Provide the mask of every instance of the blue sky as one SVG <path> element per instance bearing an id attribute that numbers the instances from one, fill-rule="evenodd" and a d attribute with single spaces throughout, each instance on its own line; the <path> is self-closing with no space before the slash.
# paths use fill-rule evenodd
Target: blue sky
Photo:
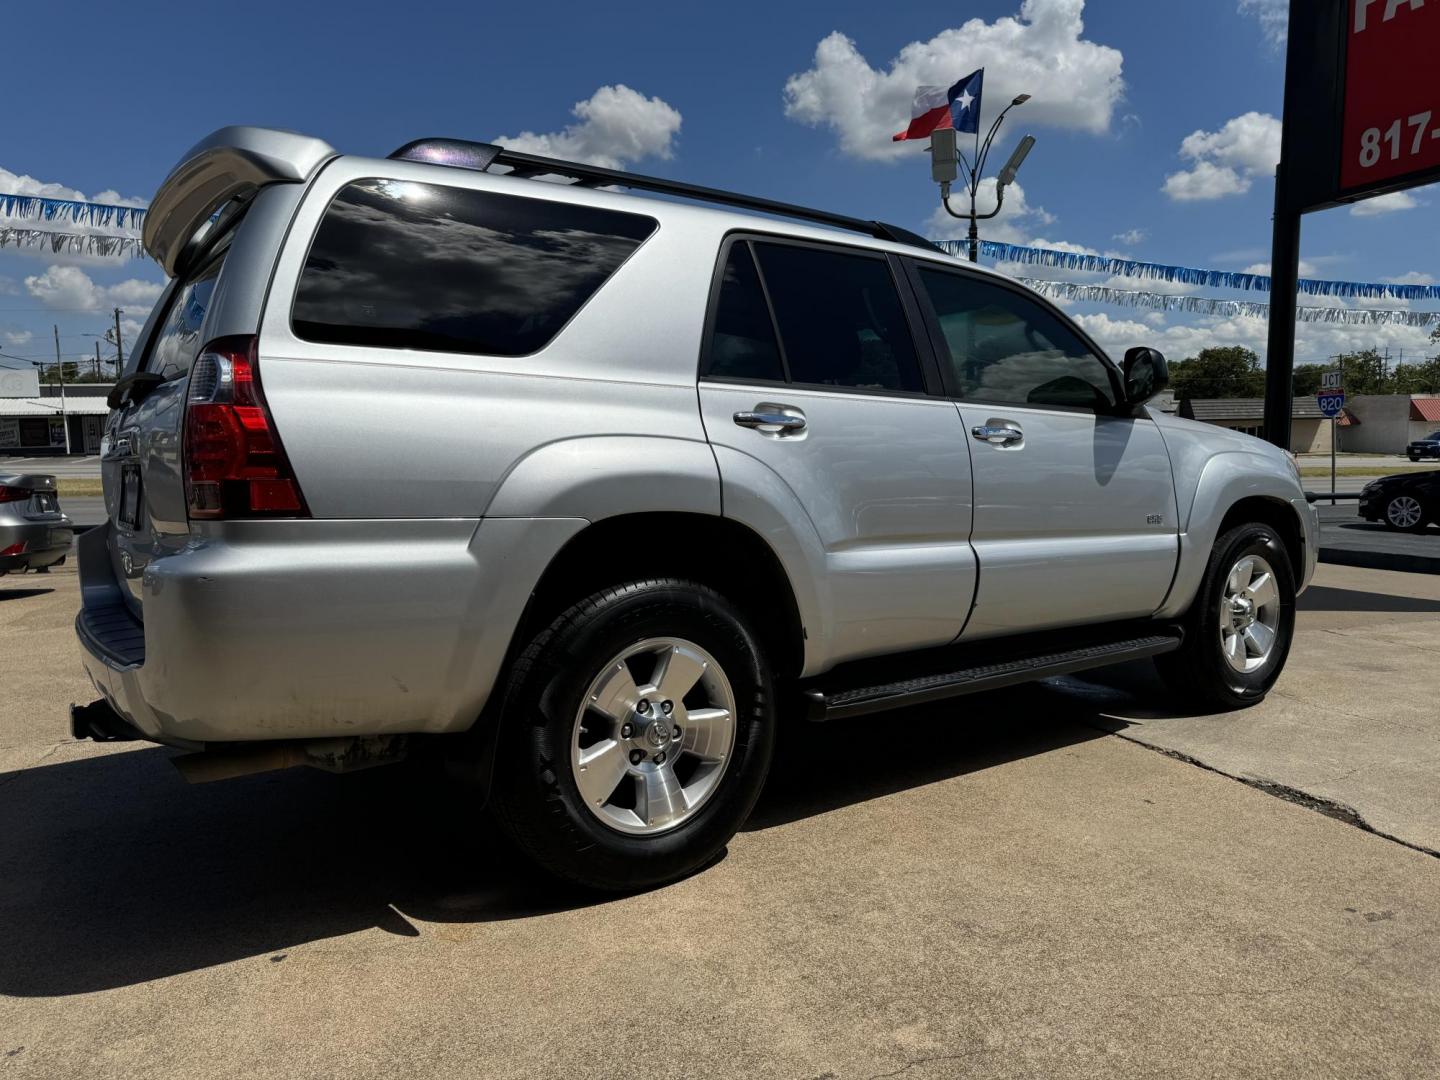
<path id="1" fill-rule="evenodd" d="M 1017 242 L 1043 241 L 1152 260 L 1237 270 L 1268 261 L 1273 159 L 1283 75 L 1283 47 L 1275 40 L 1281 1 L 991 0 L 967 3 L 522 4 L 394 2 L 210 4 L 195 2 L 130 7 L 120 19 L 108 4 L 51 2 L 35 18 L 56 27 L 84 27 L 102 47 L 78 57 L 64 49 L 10 49 L 0 79 L 6 114 L 0 146 L 0 190 L 39 190 L 144 203 L 187 146 L 228 122 L 287 127 L 322 136 L 342 151 L 382 155 L 413 137 L 436 134 L 491 139 L 831 208 L 938 234 L 937 197 L 920 144 L 891 145 L 885 135 L 906 125 L 914 83 L 951 81 L 983 63 L 987 68 L 986 114 L 1022 89 L 1035 99 L 1010 115 L 994 166 L 1025 131 L 1039 139 L 1002 216 L 984 234 Z M 67 259 L 0 250 L 0 352 L 29 357 L 52 356 L 50 324 L 59 323 L 66 357 L 87 352 L 116 303 L 127 312 L 127 338 L 155 295 L 160 273 L 146 260 Z M 1306 218 L 1302 255 L 1312 276 L 1365 280 L 1437 278 L 1435 193 L 1420 190 L 1364 217 L 1342 209 Z M 1177 359 L 1211 343 L 1264 347 L 1263 320 L 1200 318 L 1078 303 L 1070 308 L 1111 350 L 1153 342 Z M 1301 361 L 1371 344 L 1414 355 L 1425 346 L 1426 332 L 1410 328 L 1301 326 L 1297 354 Z M 1146 282 L 1117 284 L 1172 292 L 1178 287 Z"/>

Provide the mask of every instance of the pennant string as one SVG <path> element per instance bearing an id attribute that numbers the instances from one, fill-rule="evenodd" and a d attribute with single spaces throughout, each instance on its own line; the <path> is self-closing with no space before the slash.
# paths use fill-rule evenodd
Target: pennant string
<path id="1" fill-rule="evenodd" d="M 1270 275 L 1205 269 L 981 240 L 980 254 L 996 261 L 1100 273 L 1235 290 L 1267 292 L 1272 288 Z M 1417 285 L 1329 280 L 1300 278 L 1297 289 L 1301 294 L 1347 298 L 1388 298 L 1404 300 L 1440 300 L 1440 285 Z M 964 240 L 943 240 L 936 243 L 950 254 L 963 254 L 967 248 Z"/>
<path id="2" fill-rule="evenodd" d="M 48 221 L 65 220 L 78 224 L 138 229 L 143 226 L 147 209 L 142 208 L 33 196 L 0 193 L 0 216 Z"/>
<path id="3" fill-rule="evenodd" d="M 0 226 L 0 249 L 12 246 L 19 248 L 38 248 L 54 254 L 85 255 L 130 258 L 145 255 L 141 239 L 137 237 L 119 237 Z"/>
<path id="4" fill-rule="evenodd" d="M 1099 303 L 1161 311 L 1183 311 L 1196 314 L 1229 317 L 1242 316 L 1268 318 L 1270 305 L 1261 302 L 1229 300 L 1191 295 L 1118 289 L 1107 286 L 1019 277 L 1018 281 L 1047 298 Z M 1440 323 L 1440 312 L 1399 309 L 1359 309 L 1332 307 L 1300 306 L 1297 310 L 1297 322 L 1345 325 L 1371 325 L 1392 324 L 1413 327 L 1425 327 Z"/>

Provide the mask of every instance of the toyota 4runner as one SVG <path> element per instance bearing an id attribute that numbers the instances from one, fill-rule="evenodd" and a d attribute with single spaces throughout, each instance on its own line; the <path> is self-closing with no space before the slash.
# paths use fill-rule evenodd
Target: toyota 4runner
<path id="1" fill-rule="evenodd" d="M 1118 368 L 1074 322 L 1033 292 L 884 224 L 456 140 L 419 140 L 383 160 L 340 155 L 319 139 L 263 128 L 224 128 L 198 144 L 167 178 L 146 216 L 144 245 L 171 278 L 113 395 L 102 451 L 107 523 L 80 538 L 82 658 L 101 700 L 71 711 L 77 737 L 147 739 L 200 752 L 179 762 L 202 778 L 305 762 L 337 770 L 384 762 L 425 744 L 471 779 L 519 848 L 558 875 L 602 889 L 631 889 L 674 879 L 711 860 L 746 819 L 767 775 L 777 725 L 855 716 L 1147 656 L 1194 708 L 1227 709 L 1259 701 L 1276 681 L 1292 641 L 1295 598 L 1315 568 L 1317 525 L 1289 456 L 1256 438 L 1166 415 L 1145 405 L 1168 378 L 1158 352 L 1134 348 Z"/>

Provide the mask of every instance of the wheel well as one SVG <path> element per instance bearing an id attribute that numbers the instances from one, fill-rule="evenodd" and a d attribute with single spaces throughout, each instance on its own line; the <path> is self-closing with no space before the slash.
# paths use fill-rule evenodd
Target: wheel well
<path id="1" fill-rule="evenodd" d="M 1304 564 L 1303 533 L 1293 508 L 1283 500 L 1257 496 L 1240 500 L 1228 510 L 1219 528 L 1218 535 L 1222 535 L 1232 527 L 1245 523 L 1256 522 L 1268 525 L 1278 533 L 1285 545 L 1294 573 L 1298 576 L 1303 572 Z"/>
<path id="2" fill-rule="evenodd" d="M 663 576 L 683 577 L 712 587 L 748 615 L 765 648 L 773 670 L 780 678 L 797 676 L 803 665 L 804 630 L 788 576 L 774 551 L 756 532 L 732 519 L 693 513 L 644 513 L 617 516 L 594 523 L 573 537 L 550 563 L 527 604 L 512 648 L 522 648 L 547 620 L 572 603 L 608 585 L 640 578 Z"/>

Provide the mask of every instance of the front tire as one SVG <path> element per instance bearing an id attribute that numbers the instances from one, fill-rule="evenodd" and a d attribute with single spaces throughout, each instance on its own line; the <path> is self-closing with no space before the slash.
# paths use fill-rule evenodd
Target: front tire
<path id="1" fill-rule="evenodd" d="M 774 743 L 774 691 L 757 639 L 741 612 L 707 586 L 676 579 L 653 579 L 608 588 L 567 609 L 535 637 L 514 666 L 502 712 L 495 809 L 502 826 L 523 852 L 556 876 L 589 888 L 629 892 L 668 883 L 703 867 L 719 853 L 749 815 L 769 769 Z"/>
<path id="2" fill-rule="evenodd" d="M 1164 681 L 1184 702 L 1216 710 L 1231 710 L 1259 703 L 1273 686 L 1283 668 L 1293 637 L 1295 613 L 1295 578 L 1289 555 L 1279 535 L 1267 525 L 1249 522 L 1229 530 L 1216 541 L 1198 592 L 1184 621 L 1185 639 L 1180 649 L 1156 658 L 1156 666 Z"/>

